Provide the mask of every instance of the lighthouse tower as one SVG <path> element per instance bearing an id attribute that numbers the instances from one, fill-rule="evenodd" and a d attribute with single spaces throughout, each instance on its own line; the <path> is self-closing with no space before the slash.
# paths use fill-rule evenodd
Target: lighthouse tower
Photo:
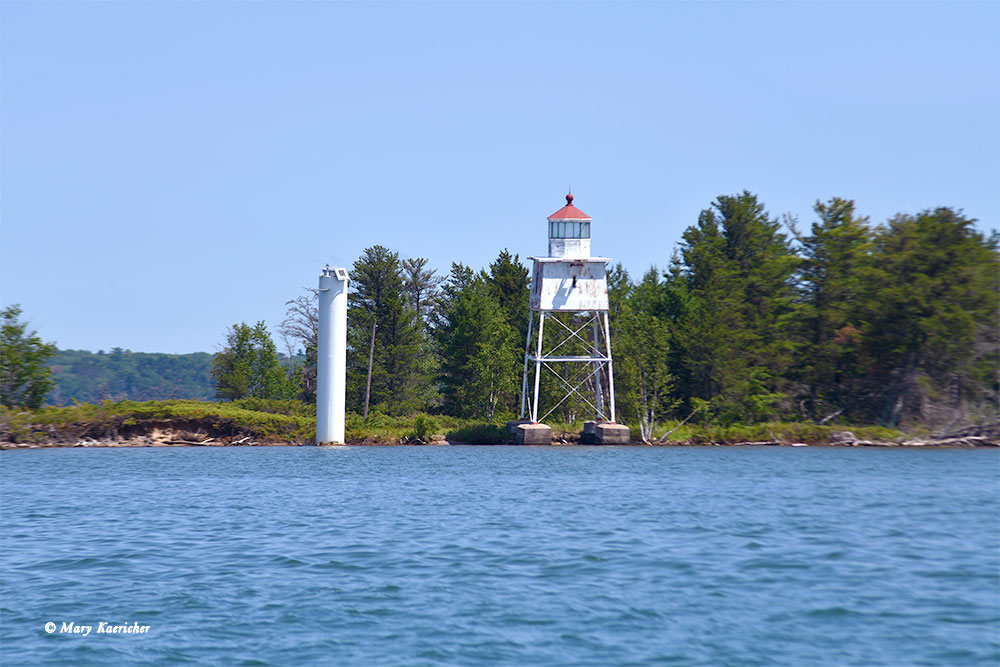
<path id="1" fill-rule="evenodd" d="M 548 217 L 548 257 L 533 257 L 529 323 L 522 381 L 520 421 L 514 424 L 518 442 L 525 444 L 550 444 L 552 430 L 541 422 L 574 395 L 592 412 L 593 421 L 586 421 L 581 441 L 592 444 L 620 444 L 629 442 L 629 429 L 616 423 L 613 368 L 608 317 L 607 257 L 591 257 L 591 218 L 575 206 L 573 194 L 567 194 L 565 206 Z M 541 379 L 543 374 L 552 374 L 559 388 L 558 394 L 551 396 L 551 407 L 539 418 Z M 547 323 L 551 330 L 547 339 L 545 333 Z"/>

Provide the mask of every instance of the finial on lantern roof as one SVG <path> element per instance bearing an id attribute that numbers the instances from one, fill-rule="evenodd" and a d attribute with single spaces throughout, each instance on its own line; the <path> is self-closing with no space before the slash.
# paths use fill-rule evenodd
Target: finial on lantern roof
<path id="1" fill-rule="evenodd" d="M 566 204 L 560 210 L 549 216 L 548 220 L 583 220 L 590 221 L 591 219 L 587 214 L 581 211 L 573 205 L 574 195 L 570 192 L 565 196 Z"/>

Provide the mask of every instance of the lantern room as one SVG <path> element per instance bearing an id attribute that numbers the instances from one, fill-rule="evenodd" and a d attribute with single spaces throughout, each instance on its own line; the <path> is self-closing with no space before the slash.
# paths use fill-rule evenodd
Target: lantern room
<path id="1" fill-rule="evenodd" d="M 590 224 L 593 219 L 573 205 L 574 196 L 570 193 L 566 195 L 566 205 L 548 218 L 549 228 L 548 234 L 549 246 L 549 256 L 555 258 L 590 258 Z"/>
<path id="2" fill-rule="evenodd" d="M 533 257 L 534 264 L 531 289 L 531 308 L 540 311 L 606 311 L 608 307 L 608 295 L 606 277 L 607 258 L 592 257 L 590 253 L 591 218 L 573 205 L 573 194 L 567 194 L 566 205 L 548 218 L 549 257 Z"/>

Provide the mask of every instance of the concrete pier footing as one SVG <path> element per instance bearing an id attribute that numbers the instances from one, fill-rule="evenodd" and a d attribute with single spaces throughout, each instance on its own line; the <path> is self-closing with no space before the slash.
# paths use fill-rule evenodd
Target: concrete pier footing
<path id="1" fill-rule="evenodd" d="M 523 421 L 513 421 L 507 423 L 508 431 L 514 435 L 516 444 L 529 445 L 550 445 L 552 442 L 552 430 L 548 425 Z"/>
<path id="2" fill-rule="evenodd" d="M 629 444 L 631 440 L 630 430 L 627 426 L 620 424 L 604 422 L 587 421 L 584 425 L 584 429 L 581 435 L 581 444 L 613 445 L 616 444 Z"/>

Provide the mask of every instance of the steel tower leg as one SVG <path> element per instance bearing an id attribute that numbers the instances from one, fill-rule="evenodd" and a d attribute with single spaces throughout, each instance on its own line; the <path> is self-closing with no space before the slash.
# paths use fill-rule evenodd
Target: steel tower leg
<path id="1" fill-rule="evenodd" d="M 529 324 L 526 341 L 522 379 L 521 397 L 519 419 L 524 419 L 527 413 L 527 400 L 528 378 L 529 369 L 528 362 L 528 353 L 530 352 L 533 329 L 534 311 L 529 309 Z"/>
<path id="2" fill-rule="evenodd" d="M 611 422 L 616 424 L 615 402 L 612 355 L 610 340 L 610 331 L 607 310 L 603 314 L 603 323 L 605 335 L 606 350 L 608 361 L 608 385 L 609 383 L 610 414 Z"/>
<path id="3" fill-rule="evenodd" d="M 536 353 L 533 404 L 531 420 L 532 423 L 537 423 L 539 396 L 541 360 L 545 313 L 544 311 L 539 311 L 539 324 Z"/>
<path id="4" fill-rule="evenodd" d="M 596 404 L 598 415 L 598 421 L 604 420 L 603 389 L 601 379 L 601 362 L 595 360 L 594 365 Z M 600 343 L 600 337 L 599 332 L 600 330 L 599 317 L 595 317 L 593 323 L 593 332 L 594 340 L 593 355 L 596 357 L 600 355 L 599 347 Z"/>

